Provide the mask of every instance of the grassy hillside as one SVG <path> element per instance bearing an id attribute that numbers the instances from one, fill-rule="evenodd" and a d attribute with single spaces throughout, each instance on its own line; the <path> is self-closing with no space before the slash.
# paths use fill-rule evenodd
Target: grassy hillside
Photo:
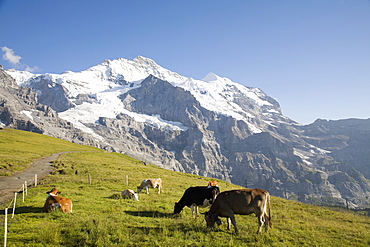
<path id="1" fill-rule="evenodd" d="M 75 144 L 59 139 L 44 135 L 23 131 L 11 129 L 0 129 L 0 176 L 7 176 L 24 169 L 35 159 L 48 155 L 64 151 L 83 151 L 96 150 L 96 148 Z"/>
<path id="2" fill-rule="evenodd" d="M 144 165 L 140 162 L 127 156 L 115 153 L 108 153 L 95 149 L 97 152 L 80 152 L 64 154 L 54 163 L 57 172 L 43 180 L 40 186 L 29 189 L 25 203 L 19 202 L 15 217 L 9 220 L 8 246 L 368 246 L 370 242 L 370 217 L 358 215 L 351 212 L 340 212 L 272 197 L 271 202 L 274 228 L 260 235 L 256 235 L 257 221 L 254 216 L 235 216 L 241 233 L 237 235 L 226 229 L 226 221 L 222 219 L 225 224 L 207 231 L 203 217 L 192 218 L 190 209 L 185 207 L 179 216 L 173 216 L 173 206 L 181 197 L 185 189 L 190 186 L 205 185 L 210 179 L 188 174 L 179 173 L 162 169 L 152 165 Z M 74 203 L 73 213 L 67 214 L 56 212 L 48 214 L 41 212 L 46 196 L 45 192 L 54 187 L 62 191 L 61 195 L 72 199 Z M 120 199 L 120 192 L 127 188 L 136 189 L 142 180 L 150 177 L 154 178 L 161 177 L 163 181 L 163 192 L 159 195 L 152 188 L 149 195 L 141 193 L 138 202 Z M 29 133 L 15 134 L 11 131 L 15 136 L 7 139 L 11 146 L 16 142 L 23 143 L 23 134 L 27 137 Z M 48 142 L 55 147 L 59 140 L 40 135 L 36 138 L 39 142 Z M 221 191 L 238 188 L 238 186 L 219 181 Z M 36 156 L 46 154 L 41 147 L 40 151 L 34 150 Z M 88 174 L 92 175 L 92 184 L 88 184 Z M 0 224 L 3 233 L 3 215 Z M 130 178 L 126 187 L 126 174 Z M 69 144 L 71 149 L 76 148 L 74 144 Z M 69 148 L 66 142 L 65 150 Z M 8 148 L 8 154 L 13 152 Z M 1 233 L 0 242 L 4 234 Z M 199 211 L 205 212 L 206 208 Z"/>

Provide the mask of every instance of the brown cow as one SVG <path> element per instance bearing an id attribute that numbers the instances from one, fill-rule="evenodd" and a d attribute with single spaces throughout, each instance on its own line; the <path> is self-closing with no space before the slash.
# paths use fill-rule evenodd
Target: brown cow
<path id="1" fill-rule="evenodd" d="M 265 190 L 261 189 L 243 189 L 237 190 L 225 191 L 219 194 L 208 212 L 205 213 L 205 218 L 208 228 L 212 228 L 216 222 L 219 226 L 221 224 L 221 220 L 217 217 L 226 217 L 228 224 L 228 230 L 230 230 L 230 221 L 234 225 L 235 233 L 238 233 L 238 230 L 234 214 L 246 215 L 254 213 L 258 219 L 259 227 L 257 233 L 260 233 L 263 225 L 265 224 L 267 232 L 268 226 L 269 224 L 272 229 L 271 215 L 270 212 L 270 197 L 269 193 Z M 268 216 L 267 214 L 266 207 L 268 207 Z"/>
<path id="2" fill-rule="evenodd" d="M 63 213 L 73 212 L 72 211 L 72 207 L 73 205 L 71 200 L 70 199 L 58 196 L 61 192 L 59 191 L 55 188 L 54 187 L 51 191 L 45 192 L 49 195 L 48 196 L 46 199 L 43 210 L 45 212 L 51 213 L 50 212 L 60 208 Z"/>
<path id="3" fill-rule="evenodd" d="M 209 181 L 207 186 L 210 187 L 217 186 L 218 188 L 218 182 L 216 181 Z"/>
<path id="4" fill-rule="evenodd" d="M 137 187 L 137 193 L 140 193 L 144 188 L 146 191 L 148 195 L 149 193 L 149 188 L 157 188 L 158 190 L 158 194 L 160 194 L 162 185 L 162 181 L 161 178 L 157 178 L 159 179 L 146 179 L 142 181 L 140 186 Z"/>

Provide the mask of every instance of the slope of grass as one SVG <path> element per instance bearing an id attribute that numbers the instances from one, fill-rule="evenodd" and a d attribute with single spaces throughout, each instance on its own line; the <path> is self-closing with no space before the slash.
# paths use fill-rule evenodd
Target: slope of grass
<path id="1" fill-rule="evenodd" d="M 92 147 L 74 144 L 71 144 L 70 142 L 44 135 L 23 131 L 11 129 L 0 129 L 0 176 L 8 176 L 18 171 L 25 169 L 35 159 L 58 152 L 67 151 L 98 150 Z"/>
<path id="2" fill-rule="evenodd" d="M 152 165 L 144 165 L 138 161 L 122 154 L 99 152 L 76 152 L 62 155 L 54 164 L 58 171 L 44 179 L 39 187 L 28 189 L 28 195 L 24 203 L 19 203 L 15 217 L 9 220 L 8 246 L 368 246 L 370 242 L 370 217 L 357 215 L 351 212 L 337 212 L 324 208 L 307 205 L 275 197 L 271 198 L 272 211 L 274 228 L 260 235 L 256 235 L 257 221 L 254 216 L 236 216 L 240 233 L 236 235 L 226 229 L 226 222 L 223 218 L 224 224 L 211 230 L 207 230 L 203 217 L 192 218 L 190 208 L 184 208 L 180 215 L 173 215 L 173 206 L 181 197 L 185 189 L 190 186 L 205 185 L 210 179 L 192 175 L 165 170 Z M 74 204 L 73 213 L 67 214 L 55 212 L 49 214 L 41 212 L 46 196 L 45 192 L 53 187 L 63 191 L 61 195 L 72 199 Z M 150 194 L 140 193 L 138 202 L 120 199 L 120 192 L 127 188 L 135 189 L 144 178 L 159 178 L 163 179 L 163 191 L 159 196 L 154 189 L 150 189 Z M 238 188 L 240 187 L 218 180 L 221 191 Z M 88 174 L 90 174 L 92 183 L 88 184 Z M 126 186 L 126 175 L 128 175 L 128 186 Z M 208 209 L 200 209 L 202 213 Z"/>

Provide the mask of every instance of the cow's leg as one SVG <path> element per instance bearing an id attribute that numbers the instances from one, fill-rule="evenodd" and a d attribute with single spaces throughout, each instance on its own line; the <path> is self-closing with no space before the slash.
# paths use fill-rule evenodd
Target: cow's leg
<path id="1" fill-rule="evenodd" d="M 235 217 L 233 213 L 230 217 L 231 223 L 233 224 L 235 231 L 235 233 L 238 233 L 238 229 L 236 223 Z"/>
<path id="2" fill-rule="evenodd" d="M 149 187 L 146 187 L 146 193 L 149 194 Z"/>
<path id="3" fill-rule="evenodd" d="M 267 214 L 265 212 L 264 217 L 265 231 L 267 232 L 268 231 L 269 223 L 270 220 Z"/>
<path id="4" fill-rule="evenodd" d="M 161 190 L 161 186 L 156 187 L 158 188 L 158 194 L 160 194 Z"/>
<path id="5" fill-rule="evenodd" d="M 195 207 L 194 209 L 195 205 L 193 203 L 190 207 L 190 208 L 192 212 L 192 216 L 194 217 L 194 215 Z"/>
<path id="6" fill-rule="evenodd" d="M 259 227 L 257 233 L 258 234 L 260 234 L 263 226 L 265 222 L 265 216 L 264 218 L 265 214 L 264 213 L 260 214 L 258 217 L 257 215 Z"/>
<path id="7" fill-rule="evenodd" d="M 198 205 L 195 205 L 195 213 L 197 217 L 199 214 L 199 209 Z"/>
<path id="8" fill-rule="evenodd" d="M 63 205 L 62 208 L 63 213 L 68 213 L 70 211 L 69 206 L 70 205 Z"/>
<path id="9" fill-rule="evenodd" d="M 56 202 L 52 204 L 52 210 L 54 211 L 58 209 L 60 207 L 61 207 L 63 206 L 58 203 Z"/>
<path id="10" fill-rule="evenodd" d="M 230 230 L 230 225 L 231 221 L 229 217 L 227 217 L 227 229 Z"/>
<path id="11" fill-rule="evenodd" d="M 72 212 L 72 201 L 71 204 L 68 204 L 62 205 L 62 210 L 65 214 L 66 213 Z"/>

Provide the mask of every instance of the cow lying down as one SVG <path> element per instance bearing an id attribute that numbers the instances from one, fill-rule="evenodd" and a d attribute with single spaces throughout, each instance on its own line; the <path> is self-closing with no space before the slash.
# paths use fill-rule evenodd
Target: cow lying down
<path id="1" fill-rule="evenodd" d="M 122 194 L 121 192 L 123 199 L 131 199 L 135 201 L 139 201 L 138 195 L 132 190 L 131 189 L 127 189 L 123 191 L 122 190 Z"/>
<path id="2" fill-rule="evenodd" d="M 205 217 L 206 223 L 208 228 L 212 228 L 216 222 L 219 226 L 221 223 L 220 217 L 226 217 L 228 224 L 228 230 L 230 230 L 230 221 L 234 225 L 235 233 L 238 233 L 238 230 L 234 214 L 246 215 L 254 213 L 257 217 L 259 226 L 257 233 L 260 233 L 263 225 L 265 225 L 267 231 L 269 224 L 272 229 L 271 215 L 270 212 L 270 197 L 269 193 L 265 190 L 261 189 L 243 189 L 241 190 L 237 190 L 225 191 L 219 194 L 208 212 L 205 213 Z M 267 212 L 267 206 L 268 208 L 268 215 Z"/>
<path id="3" fill-rule="evenodd" d="M 72 203 L 71 199 L 66 198 L 59 196 L 58 196 L 61 192 L 59 191 L 55 188 L 54 188 L 50 191 L 46 192 L 48 195 L 45 202 L 43 210 L 44 212 L 48 212 L 49 213 L 57 209 L 62 209 L 60 210 L 64 213 L 72 212 Z"/>

